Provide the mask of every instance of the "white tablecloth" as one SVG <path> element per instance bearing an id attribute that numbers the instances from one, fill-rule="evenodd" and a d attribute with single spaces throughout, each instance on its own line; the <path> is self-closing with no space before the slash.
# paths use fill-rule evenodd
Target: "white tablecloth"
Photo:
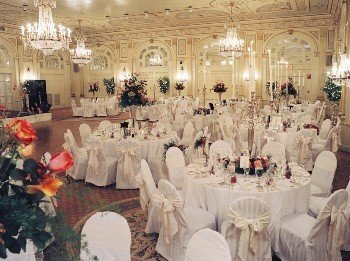
<path id="1" fill-rule="evenodd" d="M 137 138 L 133 138 L 129 137 L 127 138 L 136 140 L 140 144 L 141 148 L 141 157 L 148 161 L 151 155 L 155 155 L 162 154 L 164 150 L 164 144 L 171 140 L 176 139 L 177 137 L 176 133 L 172 133 L 164 137 L 158 138 L 154 137 L 146 140 L 141 140 Z M 110 156 L 115 157 L 120 146 L 120 138 L 104 138 L 93 134 L 87 138 L 87 143 L 89 147 L 100 146 L 103 150 L 104 156 Z"/>
<path id="2" fill-rule="evenodd" d="M 232 186 L 224 184 L 224 178 L 211 175 L 203 178 L 199 178 L 191 174 L 191 164 L 187 169 L 187 173 L 184 184 L 185 202 L 185 207 L 195 207 L 204 209 L 215 215 L 217 219 L 218 231 L 220 231 L 222 224 L 226 217 L 230 204 L 235 200 L 241 197 L 256 197 L 266 202 L 271 208 L 272 219 L 270 225 L 270 232 L 272 245 L 277 251 L 278 233 L 281 218 L 294 213 L 307 213 L 309 206 L 310 182 L 310 175 L 304 170 L 302 170 L 304 177 L 301 179 L 303 184 L 298 184 L 292 185 L 288 179 L 276 180 L 276 185 L 277 189 L 273 191 L 263 192 L 258 191 L 256 187 L 247 186 L 244 190 L 239 184 L 244 175 L 238 174 L 238 183 Z M 257 181 L 257 178 L 248 176 L 247 180 Z M 249 182 L 243 184 L 249 184 Z"/>

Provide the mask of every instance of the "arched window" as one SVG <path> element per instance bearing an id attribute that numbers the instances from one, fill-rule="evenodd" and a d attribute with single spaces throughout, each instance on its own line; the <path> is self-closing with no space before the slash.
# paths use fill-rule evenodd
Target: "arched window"
<path id="1" fill-rule="evenodd" d="M 92 61 L 90 67 L 93 70 L 101 70 L 112 69 L 113 67 L 113 57 L 110 51 L 106 50 L 94 50 L 93 53 Z"/>
<path id="2" fill-rule="evenodd" d="M 40 62 L 40 67 L 41 69 L 54 70 L 63 70 L 64 68 L 64 59 L 62 55 L 60 54 L 54 53 L 54 54 L 47 56 L 42 55 L 44 54 L 40 54 L 39 58 Z"/>
<path id="3" fill-rule="evenodd" d="M 168 65 L 169 56 L 167 51 L 166 50 L 166 49 L 161 46 L 153 45 L 151 45 L 141 50 L 139 54 L 139 62 L 138 67 L 141 68 L 149 68 L 154 66 L 150 63 L 150 58 L 155 54 L 159 55 L 159 56 L 162 60 L 162 64 L 158 65 L 158 67 L 167 67 Z"/>
<path id="4" fill-rule="evenodd" d="M 8 50 L 5 46 L 1 44 L 0 47 L 0 67 L 13 67 L 13 60 L 10 55 Z"/>

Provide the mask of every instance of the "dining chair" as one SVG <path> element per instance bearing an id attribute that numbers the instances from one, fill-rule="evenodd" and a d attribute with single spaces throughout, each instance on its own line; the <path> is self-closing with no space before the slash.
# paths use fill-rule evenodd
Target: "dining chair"
<path id="1" fill-rule="evenodd" d="M 166 155 L 166 163 L 168 170 L 170 182 L 179 190 L 183 190 L 183 186 L 184 178 L 186 174 L 186 168 L 185 161 L 183 153 L 179 148 L 175 147 L 172 147 L 167 150 Z"/>
<path id="2" fill-rule="evenodd" d="M 232 155 L 233 153 L 230 143 L 229 145 L 229 142 L 222 140 L 217 140 L 210 146 L 209 155 L 210 160 L 215 160 L 218 154 L 220 157 L 220 158 L 233 156 Z"/>
<path id="3" fill-rule="evenodd" d="M 270 237 L 268 229 L 271 218 L 271 211 L 269 206 L 265 202 L 260 199 L 252 197 L 242 197 L 232 202 L 228 211 L 227 218 L 223 223 L 221 227 L 221 232 L 228 243 L 231 253 L 232 260 L 250 260 L 254 261 L 267 260 L 272 260 Z"/>
<path id="4" fill-rule="evenodd" d="M 316 219 L 307 214 L 292 214 L 283 218 L 280 224 L 280 229 L 275 233 L 279 233 L 278 237 L 278 242 L 279 250 L 274 253 L 282 260 L 306 260 L 310 261 L 329 260 L 342 260 L 340 251 L 341 243 L 345 242 L 345 232 L 348 225 L 348 215 L 345 210 L 348 200 L 348 193 L 344 190 L 338 190 L 330 196 L 318 215 Z M 336 219 L 332 219 L 336 216 Z"/>
<path id="5" fill-rule="evenodd" d="M 80 259 L 84 261 L 94 260 L 91 258 L 97 258 L 97 260 L 118 260 L 127 261 L 131 260 L 130 252 L 131 242 L 131 234 L 129 226 L 126 219 L 117 213 L 111 212 L 97 212 L 88 219 L 82 229 L 82 234 L 86 236 L 82 240 L 80 255 Z M 87 243 L 87 250 L 82 247 L 86 245 L 85 242 Z"/>
<path id="6" fill-rule="evenodd" d="M 98 128 L 99 130 L 103 130 L 109 126 L 113 125 L 112 124 L 109 120 L 104 120 L 102 121 L 101 121 Z"/>
<path id="7" fill-rule="evenodd" d="M 73 115 L 73 117 L 82 117 L 84 113 L 84 108 L 82 107 L 77 107 L 75 100 L 71 100 L 71 104 Z"/>
<path id="8" fill-rule="evenodd" d="M 329 132 L 330 132 L 332 125 L 332 123 L 330 119 L 327 119 L 323 121 L 321 126 L 319 132 L 318 138 L 321 140 L 326 140 Z"/>
<path id="9" fill-rule="evenodd" d="M 286 162 L 286 154 L 284 146 L 280 143 L 276 141 L 268 141 L 265 145 L 262 150 L 262 156 L 266 156 L 270 154 L 274 159 L 282 162 Z"/>
<path id="10" fill-rule="evenodd" d="M 158 189 L 157 193 L 153 195 L 154 202 L 159 206 L 159 213 L 158 217 L 160 218 L 161 228 L 156 247 L 156 251 L 168 260 L 177 261 L 183 261 L 184 259 L 188 243 L 193 234 L 202 229 L 207 228 L 215 230 L 216 226 L 215 221 L 215 217 L 209 212 L 199 208 L 184 208 L 179 194 L 177 190 L 169 181 L 161 180 L 158 184 Z"/>
<path id="11" fill-rule="evenodd" d="M 87 124 L 86 123 L 82 123 L 79 127 L 79 131 L 81 139 L 82 144 L 86 149 L 87 143 L 86 145 L 86 140 L 92 133 L 91 127 Z"/>
<path id="12" fill-rule="evenodd" d="M 184 128 L 183 135 L 181 142 L 184 145 L 188 146 L 192 144 L 194 137 L 194 135 L 195 129 L 193 124 L 192 121 L 187 121 Z"/>
<path id="13" fill-rule="evenodd" d="M 194 260 L 209 261 L 217 260 L 224 261 L 232 261 L 230 251 L 228 244 L 223 236 L 219 233 L 210 229 L 206 228 L 199 231 L 194 234 L 191 238 L 188 244 L 185 256 L 185 261 L 196 261 Z"/>
<path id="14" fill-rule="evenodd" d="M 310 195 L 314 196 L 318 196 L 327 197 L 330 195 L 335 172 L 337 168 L 337 160 L 335 156 L 332 152 L 328 151 L 324 151 L 320 153 L 315 162 L 311 177 L 311 184 Z"/>

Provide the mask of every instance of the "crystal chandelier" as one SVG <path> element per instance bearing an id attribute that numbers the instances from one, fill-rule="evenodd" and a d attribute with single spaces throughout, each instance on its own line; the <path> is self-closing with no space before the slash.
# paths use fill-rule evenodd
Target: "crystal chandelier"
<path id="1" fill-rule="evenodd" d="M 30 23 L 20 26 L 21 35 L 21 39 L 22 39 L 26 48 L 30 47 L 38 50 L 42 50 L 44 55 L 51 55 L 54 51 L 62 49 L 69 49 L 69 44 L 71 41 L 71 30 L 61 25 L 56 26 L 53 21 L 52 12 L 52 8 L 56 8 L 56 0 L 34 0 L 34 6 L 39 8 L 39 18 L 38 22 Z"/>
<path id="2" fill-rule="evenodd" d="M 224 55 L 230 56 L 234 54 L 239 54 L 243 52 L 244 46 L 244 40 L 240 39 L 237 32 L 236 28 L 234 24 L 233 13 L 233 8 L 234 4 L 232 0 L 230 3 L 231 10 L 230 8 L 230 15 L 227 22 L 225 26 L 225 29 L 227 29 L 226 38 L 220 40 L 219 44 L 220 46 L 220 53 Z"/>
<path id="3" fill-rule="evenodd" d="M 80 68 L 81 67 L 91 62 L 91 55 L 92 53 L 90 49 L 86 49 L 85 46 L 85 42 L 86 38 L 83 34 L 81 28 L 81 20 L 79 20 L 79 25 L 76 31 L 76 36 L 75 34 L 76 42 L 76 48 L 70 50 L 71 57 L 73 64 L 78 64 Z"/>
<path id="4" fill-rule="evenodd" d="M 162 66 L 163 61 L 162 60 L 162 59 L 158 53 L 152 53 L 149 59 L 150 65 L 153 66 Z"/>
<path id="5" fill-rule="evenodd" d="M 348 57 L 346 51 L 346 47 L 344 51 L 344 52 L 340 54 L 340 59 L 339 66 L 335 59 L 334 59 L 332 68 L 330 72 L 329 71 L 329 75 L 332 79 L 333 80 L 340 83 L 340 82 L 345 81 L 347 87 L 350 87 L 350 57 Z"/>

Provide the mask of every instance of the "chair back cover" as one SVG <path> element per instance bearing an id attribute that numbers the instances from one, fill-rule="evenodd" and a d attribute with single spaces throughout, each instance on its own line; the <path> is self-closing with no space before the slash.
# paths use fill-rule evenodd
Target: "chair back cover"
<path id="1" fill-rule="evenodd" d="M 182 143 L 183 145 L 187 145 L 188 146 L 193 143 L 195 129 L 193 124 L 192 121 L 187 121 L 187 123 L 185 125 L 183 134 Z"/>
<path id="2" fill-rule="evenodd" d="M 329 132 L 327 137 L 326 142 L 324 146 L 324 150 L 328 150 L 333 152 L 333 153 L 337 152 L 338 148 L 339 147 L 337 146 L 341 144 L 340 133 L 340 127 L 334 126 Z"/>
<path id="3" fill-rule="evenodd" d="M 280 143 L 275 141 L 270 141 L 266 143 L 262 150 L 262 155 L 265 156 L 269 154 L 271 154 L 274 159 L 280 161 L 285 162 L 286 160 L 285 150 L 284 146 Z"/>
<path id="4" fill-rule="evenodd" d="M 271 211 L 269 206 L 263 201 L 257 198 L 249 197 L 243 197 L 234 201 L 230 207 L 227 216 L 227 220 L 223 223 L 221 231 L 223 235 L 228 242 L 231 252 L 232 260 L 266 260 L 271 259 L 271 247 L 268 229 L 271 218 Z"/>
<path id="5" fill-rule="evenodd" d="M 330 132 L 332 125 L 332 123 L 330 119 L 327 119 L 323 121 L 321 126 L 320 129 L 319 134 L 319 138 L 323 140 L 326 140 L 329 132 Z"/>
<path id="6" fill-rule="evenodd" d="M 160 234 L 162 234 L 165 238 L 167 243 L 172 242 L 175 236 L 184 239 L 188 232 L 188 228 L 182 204 L 180 195 L 175 187 L 169 182 L 165 180 L 160 180 L 158 184 L 158 191 L 153 196 L 153 200 L 159 207 L 159 216 L 161 220 L 162 225 Z"/>
<path id="7" fill-rule="evenodd" d="M 337 168 L 337 160 L 335 156 L 332 152 L 328 151 L 324 151 L 320 153 L 315 162 L 314 168 L 312 172 L 311 179 L 311 184 L 321 189 L 327 196 L 330 195 L 332 187 L 332 183 L 334 178 L 335 172 Z"/>
<path id="8" fill-rule="evenodd" d="M 79 148 L 77 144 L 73 134 L 71 130 L 69 129 L 67 129 L 67 134 L 69 138 L 72 145 L 77 152 Z"/>
<path id="9" fill-rule="evenodd" d="M 166 164 L 168 169 L 169 177 L 169 178 L 171 182 L 176 188 L 181 189 L 182 189 L 183 184 L 184 180 L 186 167 L 183 153 L 179 148 L 175 147 L 171 147 L 167 150 L 166 155 Z"/>
<path id="10" fill-rule="evenodd" d="M 92 131 L 89 125 L 85 123 L 83 123 L 79 126 L 79 130 L 80 134 L 83 147 L 86 147 L 86 140 L 92 133 Z"/>
<path id="11" fill-rule="evenodd" d="M 147 162 L 143 159 L 141 161 L 141 171 L 144 184 L 140 184 L 140 202 L 142 207 L 144 208 L 144 207 L 152 197 L 157 188 L 156 187 L 151 171 Z"/>
<path id="12" fill-rule="evenodd" d="M 101 121 L 98 128 L 99 130 L 103 130 L 107 128 L 109 126 L 113 124 L 108 120 L 104 120 L 102 121 Z"/>
<path id="13" fill-rule="evenodd" d="M 91 257 L 96 256 L 100 260 L 131 260 L 130 254 L 131 240 L 131 234 L 129 226 L 125 218 L 118 214 L 113 212 L 97 212 L 88 219 L 83 227 L 82 232 L 85 236 L 83 240 L 87 241 L 88 253 L 82 249 L 80 256 L 83 261 L 91 260 Z"/>
<path id="14" fill-rule="evenodd" d="M 312 144 L 314 136 L 312 131 L 308 130 L 309 129 L 305 129 L 298 132 L 297 131 L 296 138 L 296 142 L 294 147 L 291 152 L 290 159 L 306 169 L 306 170 L 311 171 L 313 166 L 312 149 Z"/>
<path id="15" fill-rule="evenodd" d="M 188 244 L 185 257 L 185 261 L 195 261 L 199 260 L 204 261 L 212 261 L 216 260 L 225 261 L 231 261 L 231 256 L 229 247 L 225 239 L 222 235 L 217 232 L 207 228 L 199 231 L 194 234 L 191 238 Z"/>
<path id="16" fill-rule="evenodd" d="M 221 140 L 217 140 L 219 141 L 215 141 L 211 146 L 209 152 L 209 157 L 212 159 L 216 159 L 217 155 L 220 155 L 221 158 L 226 157 L 231 157 L 233 153 L 230 145 L 227 141 Z"/>
<path id="17" fill-rule="evenodd" d="M 342 260 L 340 251 L 340 247 L 345 243 L 348 238 L 348 234 L 345 233 L 348 232 L 349 221 L 349 217 L 350 213 L 346 211 L 346 209 L 348 202 L 349 196 L 346 190 L 342 189 L 335 192 L 327 199 L 327 203 L 321 208 L 320 212 L 317 217 L 318 222 L 314 226 L 309 236 L 310 240 L 320 237 L 320 233 L 323 231 L 322 235 L 323 235 L 324 240 L 327 240 L 327 250 L 330 260 Z"/>

